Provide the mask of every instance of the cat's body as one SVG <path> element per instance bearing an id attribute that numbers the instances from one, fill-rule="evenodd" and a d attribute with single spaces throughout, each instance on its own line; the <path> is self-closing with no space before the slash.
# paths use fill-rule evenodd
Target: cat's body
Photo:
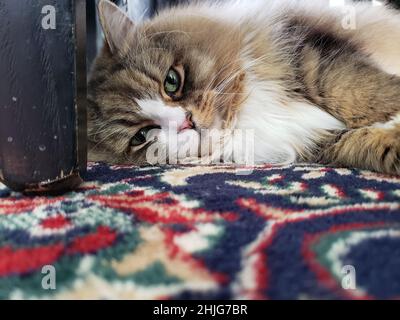
<path id="1" fill-rule="evenodd" d="M 212 147 L 199 155 L 214 160 L 221 158 L 216 145 L 229 150 L 223 156 L 232 160 L 232 144 L 240 154 L 249 150 L 235 141 L 234 129 L 253 130 L 255 163 L 285 163 L 299 161 L 312 161 L 336 165 L 364 168 L 389 173 L 400 173 L 400 13 L 385 7 L 374 7 L 370 4 L 357 4 L 345 8 L 329 6 L 329 1 L 258 0 L 250 1 L 242 0 L 216 4 L 205 3 L 166 10 L 151 21 L 135 25 L 107 1 L 100 4 L 102 20 L 108 43 L 96 63 L 90 84 L 89 137 L 92 159 L 120 163 L 148 163 L 149 148 L 166 150 L 167 157 L 176 152 L 179 159 L 187 159 L 186 152 L 180 153 L 181 149 L 209 141 L 209 134 L 200 129 L 224 129 L 224 139 L 211 143 Z M 146 131 L 146 138 L 141 145 L 129 143 L 143 126 L 158 126 L 156 130 Z M 171 95 L 164 92 L 172 86 L 165 79 L 173 69 L 172 78 L 181 79 L 182 85 Z M 163 133 L 172 131 L 176 133 L 177 143 L 169 143 L 172 137 Z"/>

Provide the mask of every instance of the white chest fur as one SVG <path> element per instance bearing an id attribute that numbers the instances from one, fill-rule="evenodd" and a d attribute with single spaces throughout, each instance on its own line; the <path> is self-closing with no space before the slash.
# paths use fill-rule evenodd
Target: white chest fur
<path id="1" fill-rule="evenodd" d="M 254 129 L 254 161 L 257 163 L 272 163 L 276 164 L 291 163 L 296 161 L 300 152 L 312 148 L 320 135 L 329 130 L 344 129 L 344 124 L 332 116 L 311 104 L 303 102 L 283 102 L 285 99 L 280 98 L 278 93 L 280 90 L 271 83 L 262 82 L 252 79 L 248 85 L 249 95 L 238 116 L 235 128 L 244 130 L 249 129 Z"/>

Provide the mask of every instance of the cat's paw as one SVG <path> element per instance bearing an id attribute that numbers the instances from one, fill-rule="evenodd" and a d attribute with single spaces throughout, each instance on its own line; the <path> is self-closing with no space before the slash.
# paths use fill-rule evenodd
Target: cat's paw
<path id="1" fill-rule="evenodd" d="M 384 173 L 400 175 L 400 138 L 399 136 L 399 141 L 393 142 L 390 144 L 383 147 L 383 151 L 381 151 L 381 159 Z"/>

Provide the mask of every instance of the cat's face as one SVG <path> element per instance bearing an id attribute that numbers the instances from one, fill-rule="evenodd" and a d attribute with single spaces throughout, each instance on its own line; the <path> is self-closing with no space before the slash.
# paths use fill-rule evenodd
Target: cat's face
<path id="1" fill-rule="evenodd" d="M 207 134 L 206 129 L 225 129 L 231 127 L 244 95 L 244 74 L 239 58 L 241 38 L 239 33 L 221 23 L 188 13 L 176 15 L 171 11 L 141 25 L 136 25 L 115 6 L 106 1 L 101 1 L 99 10 L 106 39 L 106 45 L 95 63 L 89 85 L 89 144 L 91 160 L 97 160 L 115 163 L 133 163 L 137 164 L 154 163 L 154 158 L 149 160 L 149 155 L 156 156 L 160 162 L 176 155 L 178 159 L 211 154 L 213 147 L 201 148 Z"/>

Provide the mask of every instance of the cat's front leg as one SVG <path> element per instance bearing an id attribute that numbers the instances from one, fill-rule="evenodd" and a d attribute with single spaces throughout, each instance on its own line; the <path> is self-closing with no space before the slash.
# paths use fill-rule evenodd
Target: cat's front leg
<path id="1" fill-rule="evenodd" d="M 393 121 L 384 125 L 370 126 L 357 129 L 353 129 L 345 131 L 335 132 L 321 140 L 319 146 L 318 150 L 313 156 L 307 159 L 319 163 L 329 165 L 349 167 L 371 170 L 383 173 L 394 174 L 400 175 L 400 122 Z"/>

